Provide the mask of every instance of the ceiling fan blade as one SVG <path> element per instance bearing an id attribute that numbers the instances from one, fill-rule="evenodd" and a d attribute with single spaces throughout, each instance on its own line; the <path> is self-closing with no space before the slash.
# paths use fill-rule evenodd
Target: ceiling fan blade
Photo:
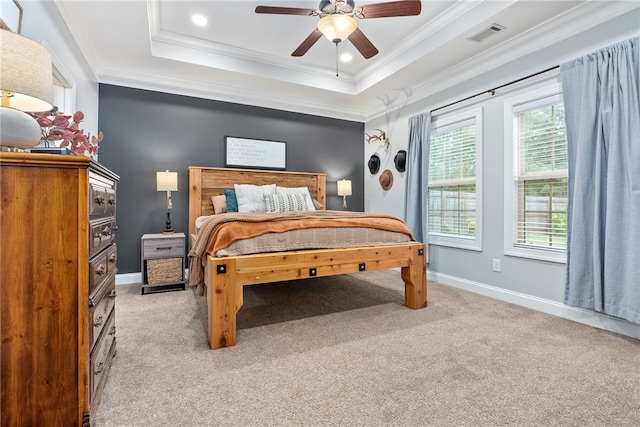
<path id="1" fill-rule="evenodd" d="M 300 45 L 291 55 L 295 57 L 299 57 L 304 55 L 322 36 L 322 33 L 316 28 Z"/>
<path id="2" fill-rule="evenodd" d="M 405 16 L 415 16 L 421 14 L 421 1 L 391 1 L 393 2 L 380 3 L 361 6 L 355 8 L 355 16 L 362 19 Z"/>
<path id="3" fill-rule="evenodd" d="M 368 59 L 374 56 L 378 53 L 377 49 L 358 27 L 348 38 L 348 39 L 363 56 L 364 58 Z"/>
<path id="4" fill-rule="evenodd" d="M 317 14 L 317 11 L 313 9 L 308 9 L 289 7 L 283 7 L 261 6 L 257 6 L 254 13 L 271 14 L 294 15 L 302 15 L 311 16 Z"/>

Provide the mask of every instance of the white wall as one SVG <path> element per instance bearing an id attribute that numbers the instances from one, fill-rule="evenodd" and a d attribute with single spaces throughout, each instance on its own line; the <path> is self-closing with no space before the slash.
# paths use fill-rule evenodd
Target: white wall
<path id="1" fill-rule="evenodd" d="M 97 134 L 98 126 L 98 84 L 97 79 L 85 60 L 77 45 L 71 36 L 53 1 L 21 1 L 20 3 L 23 8 L 22 35 L 42 44 L 49 49 L 52 54 L 52 59 L 75 86 L 75 110 L 82 110 L 85 114 L 85 118 L 80 127 L 93 135 Z M 71 114 L 76 111 L 64 111 L 64 113 Z"/>
<path id="2" fill-rule="evenodd" d="M 492 99 L 488 94 L 481 97 L 485 117 L 493 116 L 501 118 L 483 125 L 483 181 L 484 187 L 483 210 L 483 248 L 481 252 L 429 245 L 429 277 L 434 280 L 576 320 L 589 324 L 640 338 L 640 326 L 598 315 L 585 310 L 564 306 L 565 264 L 533 260 L 503 255 L 503 140 L 502 107 L 503 89 Z M 390 191 L 384 193 L 378 182 L 379 173 L 373 177 L 365 168 L 365 210 L 387 212 L 404 218 L 404 194 L 406 173 L 400 173 L 392 166 L 395 152 L 408 147 L 408 122 L 409 118 L 477 93 L 482 92 L 580 56 L 587 53 L 634 36 L 640 32 L 640 14 L 637 10 L 594 27 L 578 35 L 558 42 L 554 45 L 494 69 L 460 84 L 453 85 L 424 99 L 404 99 L 398 94 L 387 94 L 388 99 L 396 99 L 396 110 L 391 109 L 384 115 L 365 122 L 365 133 L 377 128 L 387 131 L 391 146 L 388 153 L 379 153 L 382 160 L 381 170 L 388 168 L 394 173 L 394 185 Z M 365 143 L 365 164 L 379 146 Z M 501 259 L 502 273 L 492 272 L 492 258 Z"/>

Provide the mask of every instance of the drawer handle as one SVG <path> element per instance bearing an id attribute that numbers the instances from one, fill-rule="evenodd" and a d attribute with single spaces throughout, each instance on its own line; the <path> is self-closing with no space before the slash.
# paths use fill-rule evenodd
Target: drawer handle
<path id="1" fill-rule="evenodd" d="M 108 200 L 108 203 L 112 205 L 115 205 L 116 203 L 115 197 L 114 196 L 110 196 Z"/>
<path id="2" fill-rule="evenodd" d="M 114 254 L 112 254 L 109 259 L 109 260 L 111 263 L 115 263 L 117 259 L 116 255 Z"/>
<path id="3" fill-rule="evenodd" d="M 96 270 L 96 274 L 101 275 L 105 274 L 106 270 L 106 267 L 102 264 L 100 264 Z"/>
<path id="4" fill-rule="evenodd" d="M 102 230 L 102 235 L 107 236 L 111 234 L 111 229 L 107 226 L 105 226 Z"/>
<path id="5" fill-rule="evenodd" d="M 116 297 L 116 290 L 114 289 L 110 292 L 109 297 L 114 298 Z"/>
<path id="6" fill-rule="evenodd" d="M 98 327 L 102 325 L 104 323 L 104 319 L 102 315 L 101 314 L 93 324 L 94 327 Z"/>
<path id="7" fill-rule="evenodd" d="M 98 239 L 100 238 L 100 234 L 99 232 L 95 232 L 93 236 L 94 238 Z"/>
<path id="8" fill-rule="evenodd" d="M 116 331 L 116 327 L 114 326 L 112 326 L 109 331 L 109 335 L 115 335 Z"/>
<path id="9" fill-rule="evenodd" d="M 99 205 L 104 204 L 105 200 L 105 198 L 103 194 L 100 194 L 95 197 L 95 202 Z"/>
<path id="10" fill-rule="evenodd" d="M 101 374 L 104 370 L 104 364 L 103 362 L 99 362 L 95 369 L 94 374 L 97 375 Z"/>
<path id="11" fill-rule="evenodd" d="M 173 248 L 171 247 L 158 247 L 155 249 L 160 250 L 170 250 Z"/>

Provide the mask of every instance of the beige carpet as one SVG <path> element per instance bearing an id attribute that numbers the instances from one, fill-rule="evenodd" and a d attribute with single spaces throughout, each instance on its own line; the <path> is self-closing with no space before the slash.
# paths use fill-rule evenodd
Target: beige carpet
<path id="1" fill-rule="evenodd" d="M 379 271 L 354 275 L 245 287 L 245 304 L 238 316 L 238 346 L 209 351 L 206 335 L 206 300 L 190 290 L 141 295 L 139 285 L 119 286 L 116 306 L 117 352 L 99 408 L 93 416 L 94 426 L 326 426 L 430 425 L 442 426 L 640 426 L 640 341 L 434 283 L 429 284 L 428 308 L 414 311 L 403 306 L 403 284 L 397 271 Z"/>

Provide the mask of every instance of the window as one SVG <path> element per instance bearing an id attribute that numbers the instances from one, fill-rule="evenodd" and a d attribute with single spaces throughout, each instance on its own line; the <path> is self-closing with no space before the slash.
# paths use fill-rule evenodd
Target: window
<path id="1" fill-rule="evenodd" d="M 71 115 L 75 112 L 76 86 L 75 82 L 71 75 L 66 69 L 50 45 L 45 41 L 41 42 L 50 52 L 52 61 L 53 99 L 53 106 L 57 107 L 58 111 Z"/>
<path id="2" fill-rule="evenodd" d="M 58 108 L 59 111 L 72 115 L 74 113 L 73 108 L 73 102 L 74 92 L 73 87 L 55 65 L 53 67 L 53 105 Z"/>
<path id="3" fill-rule="evenodd" d="M 433 121 L 430 143 L 428 190 L 428 217 L 429 243 L 470 249 L 481 250 L 481 205 L 481 165 L 480 156 L 482 152 L 481 145 L 482 126 L 481 109 L 475 109 L 452 114 L 446 114 L 438 117 Z"/>
<path id="4" fill-rule="evenodd" d="M 547 84 L 544 88 L 512 98 L 505 102 L 505 162 L 509 163 L 506 168 L 505 193 L 508 203 L 505 203 L 505 254 L 561 262 L 566 261 L 568 190 L 567 186 L 568 170 L 567 145 L 563 105 L 558 84 Z"/>

